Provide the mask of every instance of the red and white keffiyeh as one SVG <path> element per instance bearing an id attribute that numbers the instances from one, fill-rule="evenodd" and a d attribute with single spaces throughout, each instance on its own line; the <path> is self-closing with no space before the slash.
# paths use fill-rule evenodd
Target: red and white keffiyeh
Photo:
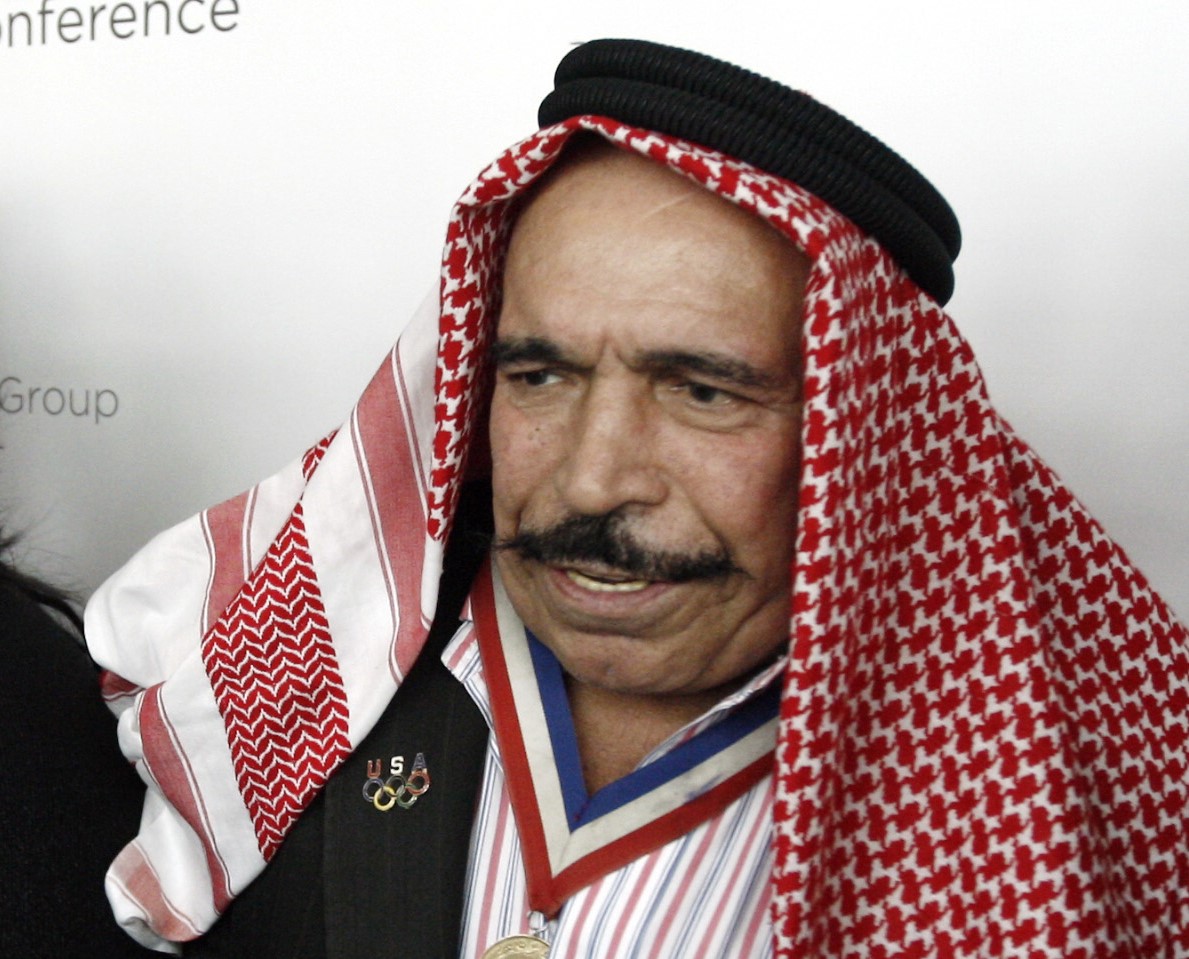
<path id="1" fill-rule="evenodd" d="M 798 542 L 791 582 L 793 613 L 777 755 L 774 896 L 775 954 L 782 957 L 1189 957 L 1189 636 L 1118 548 L 992 409 L 971 352 L 946 316 L 871 238 L 801 188 L 714 152 L 602 118 L 583 117 L 542 131 L 508 151 L 482 174 L 458 203 L 450 221 L 439 301 L 420 310 L 340 431 L 258 487 L 159 536 L 97 592 L 86 613 L 92 653 L 111 671 L 106 692 L 120 716 L 120 742 L 150 785 L 140 834 L 112 865 L 107 886 L 117 917 L 137 939 L 162 947 L 200 935 L 266 864 L 296 818 L 379 716 L 421 648 L 435 603 L 444 540 L 485 395 L 484 354 L 496 317 L 510 202 L 544 172 L 574 130 L 587 129 L 672 168 L 769 221 L 812 259 L 804 329 L 805 411 Z"/>

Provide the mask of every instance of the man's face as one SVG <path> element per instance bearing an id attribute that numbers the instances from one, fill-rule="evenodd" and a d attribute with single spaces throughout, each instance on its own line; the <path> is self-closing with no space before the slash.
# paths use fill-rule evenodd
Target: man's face
<path id="1" fill-rule="evenodd" d="M 514 229 L 508 256 L 496 352 L 497 375 L 490 418 L 496 542 L 523 537 L 522 547 L 496 549 L 495 560 L 513 607 L 574 680 L 625 694 L 684 695 L 714 691 L 753 670 L 788 641 L 790 567 L 795 531 L 801 408 L 799 338 L 806 260 L 769 225 L 650 161 L 602 147 L 566 166 L 533 196 Z"/>

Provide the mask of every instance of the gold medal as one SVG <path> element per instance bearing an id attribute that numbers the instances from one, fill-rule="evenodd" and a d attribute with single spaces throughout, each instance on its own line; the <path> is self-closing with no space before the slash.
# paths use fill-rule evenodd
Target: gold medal
<path id="1" fill-rule="evenodd" d="M 545 959 L 549 952 L 549 945 L 544 940 L 532 935 L 514 935 L 497 941 L 484 952 L 481 959 Z"/>

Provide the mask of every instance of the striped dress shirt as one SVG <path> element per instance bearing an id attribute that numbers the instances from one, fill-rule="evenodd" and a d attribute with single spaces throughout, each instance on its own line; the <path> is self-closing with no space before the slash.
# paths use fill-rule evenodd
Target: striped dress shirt
<path id="1" fill-rule="evenodd" d="M 680 837 L 606 875 L 569 897 L 552 921 L 530 910 L 523 854 L 495 735 L 490 737 L 472 837 L 464 904 L 461 957 L 479 959 L 494 942 L 511 935 L 534 933 L 550 942 L 550 959 L 666 959 L 670 957 L 713 957 L 717 959 L 758 959 L 771 955 L 770 889 L 773 779 L 770 773 L 714 817 Z M 475 628 L 466 621 L 443 653 L 443 662 L 468 691 L 492 729 L 492 710 Z M 715 723 L 740 704 L 754 698 L 776 681 L 785 665 L 778 661 L 653 750 L 640 765 L 651 763 Z"/>

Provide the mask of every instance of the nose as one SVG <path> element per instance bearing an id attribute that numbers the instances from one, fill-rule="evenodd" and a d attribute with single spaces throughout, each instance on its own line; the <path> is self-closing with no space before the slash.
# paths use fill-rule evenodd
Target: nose
<path id="1" fill-rule="evenodd" d="M 602 381 L 596 376 L 578 405 L 570 424 L 567 452 L 554 472 L 554 483 L 562 502 L 575 514 L 600 515 L 625 506 L 652 506 L 664 501 L 667 488 L 646 397 L 635 393 L 621 382 Z"/>

